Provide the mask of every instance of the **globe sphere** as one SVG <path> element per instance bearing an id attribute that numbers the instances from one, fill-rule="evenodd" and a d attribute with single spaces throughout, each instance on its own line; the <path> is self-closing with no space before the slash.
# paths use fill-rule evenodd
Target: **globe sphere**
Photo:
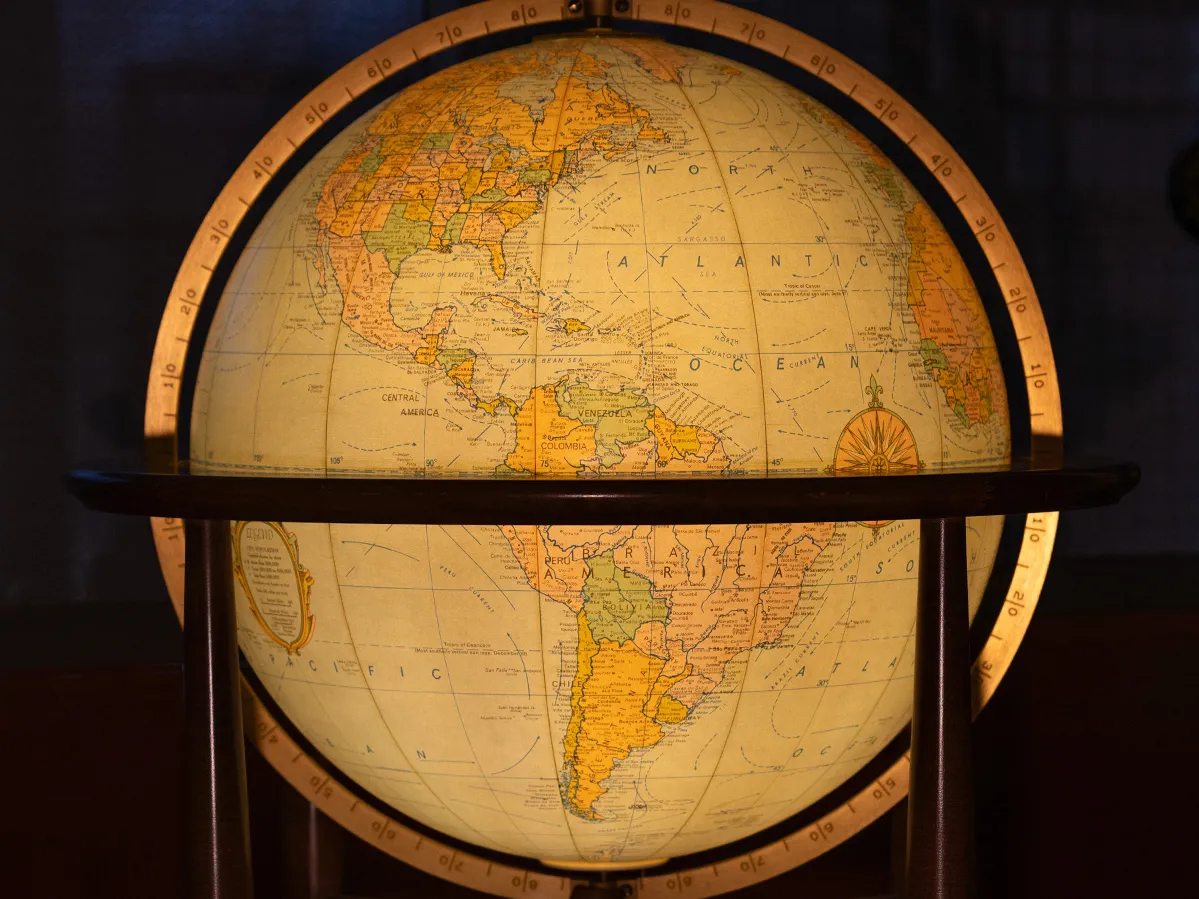
<path id="1" fill-rule="evenodd" d="M 337 476 L 503 478 L 645 476 L 704 480 L 719 477 L 902 472 L 1006 462 L 1010 451 L 1007 399 L 992 332 L 969 273 L 940 221 L 891 161 L 849 124 L 803 92 L 740 63 L 644 37 L 571 37 L 545 40 L 460 63 L 400 91 L 334 137 L 282 191 L 242 252 L 223 291 L 203 352 L 192 408 L 190 463 L 196 473 Z M 562 525 L 474 527 L 234 522 L 233 544 L 240 646 L 262 685 L 293 726 L 350 781 L 413 820 L 469 844 L 564 865 L 604 863 L 634 867 L 731 843 L 800 813 L 861 770 L 910 720 L 918 529 L 911 521 L 761 525 L 579 527 Z M 996 554 L 1002 520 L 969 521 L 970 598 L 976 609 Z"/>

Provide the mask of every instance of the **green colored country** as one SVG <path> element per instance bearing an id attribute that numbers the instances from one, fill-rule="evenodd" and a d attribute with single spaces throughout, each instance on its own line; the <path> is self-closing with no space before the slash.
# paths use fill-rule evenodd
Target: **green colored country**
<path id="1" fill-rule="evenodd" d="M 624 389 L 614 393 L 593 388 L 582 382 L 569 383 L 564 380 L 556 386 L 555 394 L 562 415 L 595 427 L 595 440 L 598 462 L 601 467 L 610 467 L 623 459 L 622 445 L 628 445 L 648 439 L 652 436 L 646 423 L 653 411 L 646 397 L 634 389 Z"/>
<path id="2" fill-rule="evenodd" d="M 431 233 L 431 225 L 430 221 L 416 222 L 404 218 L 406 203 L 397 203 L 391 209 L 381 230 L 363 232 L 364 244 L 370 252 L 384 251 L 390 270 L 398 275 L 401 264 L 409 256 L 428 245 Z"/>
<path id="3" fill-rule="evenodd" d="M 584 611 L 594 640 L 608 640 L 619 643 L 631 641 L 639 627 L 650 621 L 666 621 L 668 610 L 666 601 L 653 597 L 651 590 L 651 582 L 640 575 L 623 570 L 615 564 L 613 550 L 588 559 L 590 573 L 584 584 Z"/>
<path id="4" fill-rule="evenodd" d="M 433 132 L 426 135 L 421 145 L 422 149 L 449 149 L 456 132 Z"/>
<path id="5" fill-rule="evenodd" d="M 954 407 L 953 411 L 957 416 L 963 427 L 970 427 L 970 420 L 965 405 L 959 401 Z"/>
<path id="6" fill-rule="evenodd" d="M 516 470 L 510 467 L 505 463 L 499 463 L 493 470 L 495 475 L 501 477 L 524 478 L 532 478 L 533 474 L 529 472 Z"/>
<path id="7" fill-rule="evenodd" d="M 475 357 L 475 353 L 469 349 L 461 348 L 447 348 L 438 353 L 436 360 L 437 364 L 447 371 L 454 369 L 459 365 Z"/>
<path id="8" fill-rule="evenodd" d="M 460 240 L 461 232 L 466 221 L 467 215 L 465 212 L 458 212 L 451 215 L 447 221 L 444 233 L 442 239 L 443 243 L 456 243 Z"/>
<path id="9" fill-rule="evenodd" d="M 867 161 L 862 164 L 864 169 L 875 179 L 878 185 L 892 202 L 905 209 L 910 206 L 897 177 L 895 170 L 889 167 L 880 166 L 872 161 Z"/>
<path id="10" fill-rule="evenodd" d="M 927 338 L 923 338 L 920 343 L 920 353 L 926 370 L 940 369 L 949 370 L 949 363 L 943 352 L 934 340 Z"/>
<path id="11" fill-rule="evenodd" d="M 649 439 L 652 435 L 647 425 L 651 412 L 648 405 L 639 405 L 602 416 L 597 423 L 594 436 L 599 464 L 603 467 L 614 465 L 622 459 L 624 454 L 621 445 L 628 445 Z"/>
<path id="12" fill-rule="evenodd" d="M 359 170 L 368 174 L 373 174 L 378 168 L 382 161 L 383 157 L 380 151 L 380 146 L 377 144 L 370 154 L 363 159 L 359 166 Z"/>
<path id="13" fill-rule="evenodd" d="M 686 718 L 689 711 L 685 705 L 670 695 L 664 695 L 660 702 L 656 718 L 659 722 L 667 724 L 677 724 Z"/>
<path id="14" fill-rule="evenodd" d="M 594 389 L 581 382 L 568 383 L 565 379 L 557 385 L 555 393 L 562 415 L 579 421 L 584 424 L 598 426 L 602 417 L 611 415 L 633 407 L 641 406 L 645 407 L 643 415 L 648 416 L 649 406 L 646 396 L 632 389 L 624 389 L 616 393 Z"/>

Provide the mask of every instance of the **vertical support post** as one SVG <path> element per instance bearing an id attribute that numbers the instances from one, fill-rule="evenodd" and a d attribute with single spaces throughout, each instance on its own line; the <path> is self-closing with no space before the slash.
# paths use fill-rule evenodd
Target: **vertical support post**
<path id="1" fill-rule="evenodd" d="M 891 833 L 890 858 L 890 867 L 892 894 L 897 897 L 907 897 L 906 876 L 908 837 L 908 799 L 905 797 L 896 804 L 889 816 Z"/>
<path id="2" fill-rule="evenodd" d="M 324 815 L 302 795 L 284 785 L 280 810 L 283 867 L 279 899 L 328 899 L 342 894 L 343 831 L 338 825 Z"/>
<path id="3" fill-rule="evenodd" d="M 970 737 L 971 714 L 968 595 L 965 522 L 963 518 L 922 519 L 916 624 L 914 700 L 912 726 L 906 877 L 906 896 L 910 899 L 966 899 L 973 895 L 973 796 Z"/>
<path id="4" fill-rule="evenodd" d="M 184 611 L 185 753 L 185 882 L 183 895 L 189 899 L 250 899 L 252 892 L 249 847 L 248 809 L 229 524 L 226 520 L 189 520 L 185 522 L 186 556 Z"/>

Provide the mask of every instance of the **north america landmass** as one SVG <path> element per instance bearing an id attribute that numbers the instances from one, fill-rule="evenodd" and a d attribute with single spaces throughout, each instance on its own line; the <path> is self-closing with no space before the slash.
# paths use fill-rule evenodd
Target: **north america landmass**
<path id="1" fill-rule="evenodd" d="M 403 91 L 378 113 L 323 186 L 317 206 L 317 267 L 321 278 L 333 277 L 343 299 L 342 324 L 376 348 L 408 352 L 415 361 L 443 373 L 471 408 L 488 415 L 508 414 L 516 421 L 516 440 L 506 458 L 496 460 L 495 471 L 559 476 L 595 472 L 632 473 L 658 470 L 720 472 L 730 465 L 719 434 L 671 419 L 647 400 L 644 385 L 630 385 L 616 392 L 562 382 L 535 386 L 529 396 L 479 395 L 475 386 L 476 349 L 455 340 L 454 319 L 465 312 L 451 303 L 428 310 L 424 325 L 408 329 L 397 324 L 393 295 L 404 261 L 424 249 L 444 253 L 459 245 L 487 251 L 498 289 L 487 298 L 529 324 L 546 319 L 550 330 L 584 335 L 590 327 L 578 318 L 557 318 L 553 299 L 540 311 L 502 293 L 507 267 L 503 242 L 514 230 L 544 211 L 547 193 L 565 180 L 587 178 L 590 161 L 634 154 L 644 159 L 682 139 L 657 125 L 651 112 L 623 95 L 613 65 L 578 42 L 556 41 L 501 53 L 441 72 Z M 975 302 L 968 273 L 934 237 L 945 233 L 926 204 L 900 186 L 893 166 L 867 139 L 819 104 L 801 99 L 810 118 L 844 134 L 867 153 L 871 191 L 904 211 L 905 236 L 909 246 L 907 303 L 920 330 L 920 352 L 925 366 L 963 427 L 988 422 L 996 404 L 992 373 L 986 354 L 970 338 L 986 320 Z M 605 41 L 648 75 L 679 84 L 701 58 L 679 48 L 639 41 Z M 571 404 L 580 416 L 561 404 L 568 392 L 594 401 Z M 718 74 L 734 80 L 739 70 L 727 65 Z"/>

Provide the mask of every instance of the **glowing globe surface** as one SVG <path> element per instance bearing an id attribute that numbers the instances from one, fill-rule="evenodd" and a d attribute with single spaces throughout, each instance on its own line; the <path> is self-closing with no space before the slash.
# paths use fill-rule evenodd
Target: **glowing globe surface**
<path id="1" fill-rule="evenodd" d="M 1006 394 L 991 331 L 966 267 L 937 218 L 891 162 L 847 122 L 795 88 L 738 63 L 647 38 L 549 39 L 459 64 L 402 91 L 335 137 L 282 192 L 237 261 L 208 332 L 194 397 L 190 452 L 193 471 L 219 473 L 471 477 L 671 476 L 695 479 L 832 472 L 919 472 L 922 468 L 1004 462 L 1010 454 Z M 918 524 L 874 521 L 784 525 L 593 527 L 431 527 L 245 522 L 233 524 L 240 646 L 276 705 L 329 762 L 383 803 L 438 831 L 479 846 L 560 863 L 638 863 L 726 845 L 800 812 L 850 778 L 907 725 L 910 715 Z M 998 547 L 1001 520 L 978 519 L 969 526 L 970 594 L 976 608 Z"/>

